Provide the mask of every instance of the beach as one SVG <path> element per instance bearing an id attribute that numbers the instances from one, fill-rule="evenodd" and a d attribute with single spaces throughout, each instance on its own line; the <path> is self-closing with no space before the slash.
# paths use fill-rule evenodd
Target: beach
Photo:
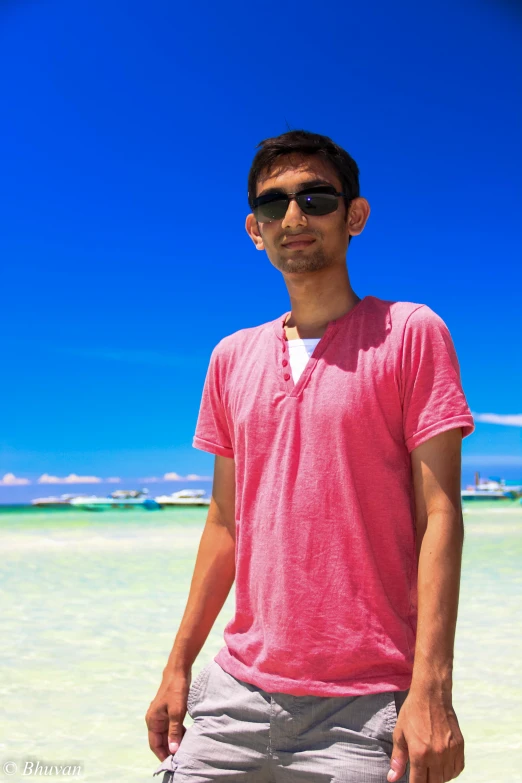
<path id="1" fill-rule="evenodd" d="M 21 781 L 24 762 L 82 765 L 80 779 L 94 783 L 140 783 L 151 780 L 158 761 L 149 749 L 144 716 L 158 686 L 186 601 L 198 544 L 206 514 L 205 509 L 179 509 L 159 512 L 131 511 L 102 513 L 22 510 L 0 511 L 0 543 L 3 552 L 1 589 L 4 611 L 3 632 L 0 637 L 2 668 L 0 695 L 4 708 L 0 723 L 0 763 L 14 762 L 19 770 L 8 779 Z M 522 659 L 520 655 L 522 588 L 522 505 L 510 502 L 467 504 L 464 518 L 466 530 L 454 678 L 454 704 L 466 742 L 466 769 L 459 779 L 466 783 L 516 783 L 522 780 Z M 193 676 L 221 649 L 223 629 L 233 612 L 233 600 L 230 596 L 195 665 Z"/>

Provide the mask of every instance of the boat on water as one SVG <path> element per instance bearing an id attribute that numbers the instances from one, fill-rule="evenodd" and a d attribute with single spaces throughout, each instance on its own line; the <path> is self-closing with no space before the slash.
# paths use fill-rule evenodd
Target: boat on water
<path id="1" fill-rule="evenodd" d="M 205 497 L 205 490 L 199 489 L 185 489 L 166 495 L 157 496 L 155 500 L 161 508 L 167 508 L 177 506 L 210 506 L 210 498 Z"/>
<path id="2" fill-rule="evenodd" d="M 76 496 L 72 494 L 63 494 L 58 497 L 54 496 L 42 498 L 37 498 L 32 500 L 31 503 L 34 506 L 52 508 L 61 507 L 65 507 L 70 506 L 70 500 Z"/>
<path id="3" fill-rule="evenodd" d="M 34 506 L 51 508 L 66 507 L 92 511 L 101 511 L 115 509 L 144 508 L 148 510 L 155 510 L 177 506 L 189 507 L 194 506 L 210 506 L 210 498 L 205 497 L 205 489 L 185 489 L 166 495 L 162 495 L 155 498 L 150 498 L 148 489 L 134 490 L 123 490 L 119 489 L 106 496 L 64 494 L 58 497 L 37 498 L 31 501 Z"/>
<path id="4" fill-rule="evenodd" d="M 468 501 L 471 500 L 477 501 L 484 500 L 513 500 L 522 495 L 522 485 L 507 485 L 504 479 L 491 478 L 480 479 L 479 473 L 475 473 L 475 485 L 469 485 L 461 491 L 461 498 Z"/>
<path id="5" fill-rule="evenodd" d="M 72 497 L 69 503 L 71 507 L 92 511 L 100 511 L 114 509 L 119 509 L 142 508 L 149 510 L 156 510 L 161 508 L 154 498 L 149 498 L 147 489 L 141 490 L 117 490 L 105 497 L 82 495 Z"/>

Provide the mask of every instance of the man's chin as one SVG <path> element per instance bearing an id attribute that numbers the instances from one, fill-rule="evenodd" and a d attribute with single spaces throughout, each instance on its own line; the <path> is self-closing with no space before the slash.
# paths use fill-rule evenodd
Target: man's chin
<path id="1" fill-rule="evenodd" d="M 309 254 L 298 251 L 284 256 L 278 255 L 272 263 L 282 272 L 289 273 L 304 273 L 318 271 L 325 268 L 329 265 L 328 261 L 322 253 Z"/>

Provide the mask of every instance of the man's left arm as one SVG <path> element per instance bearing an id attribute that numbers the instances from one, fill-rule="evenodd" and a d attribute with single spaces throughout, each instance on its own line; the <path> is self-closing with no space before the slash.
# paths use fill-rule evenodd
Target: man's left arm
<path id="1" fill-rule="evenodd" d="M 394 744 L 388 781 L 399 781 L 410 760 L 410 783 L 446 783 L 459 775 L 464 767 L 464 742 L 452 704 L 452 681 L 454 642 L 457 617 L 463 539 L 464 535 L 460 492 L 462 431 L 458 427 L 435 436 L 411 451 L 413 480 L 415 493 L 418 564 L 418 624 L 411 690 L 399 714 L 393 737 Z"/>

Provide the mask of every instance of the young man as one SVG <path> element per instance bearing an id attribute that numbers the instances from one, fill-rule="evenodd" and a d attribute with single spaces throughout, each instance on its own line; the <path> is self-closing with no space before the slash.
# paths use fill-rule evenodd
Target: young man
<path id="1" fill-rule="evenodd" d="M 427 306 L 357 296 L 351 287 L 346 262 L 349 241 L 363 231 L 371 208 L 359 194 L 358 169 L 352 157 L 326 137 L 294 130 L 261 143 L 250 170 L 247 233 L 285 278 L 292 310 L 274 321 L 224 337 L 212 353 L 193 445 L 216 455 L 212 499 L 197 558 L 187 606 L 157 694 L 146 715 L 150 747 L 160 760 L 165 782 L 379 783 L 409 779 L 410 783 L 442 783 L 458 776 L 464 767 L 463 740 L 452 704 L 452 668 L 463 536 L 460 490 L 461 441 L 475 426 L 462 390 L 452 339 L 443 321 Z M 235 580 L 236 614 L 225 630 L 225 646 L 191 685 L 191 668 Z M 187 709 L 195 723 L 185 732 L 183 721 Z"/>

